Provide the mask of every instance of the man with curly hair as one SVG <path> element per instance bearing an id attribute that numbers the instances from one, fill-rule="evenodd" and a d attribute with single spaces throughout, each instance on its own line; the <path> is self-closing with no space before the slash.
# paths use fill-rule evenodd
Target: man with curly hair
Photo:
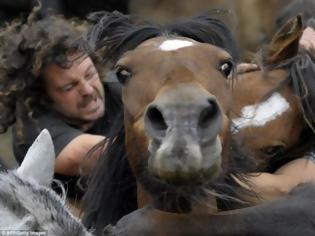
<path id="1" fill-rule="evenodd" d="M 115 83 L 105 83 L 100 79 L 104 77 L 104 70 L 101 66 L 98 59 L 87 42 L 85 35 L 88 26 L 84 23 L 73 20 L 66 20 L 62 17 L 52 16 L 36 21 L 33 13 L 26 24 L 12 23 L 0 32 L 0 105 L 1 109 L 0 124 L 3 133 L 14 122 L 13 133 L 13 148 L 16 159 L 21 163 L 29 147 L 42 129 L 47 128 L 51 134 L 53 139 L 56 155 L 55 171 L 56 177 L 62 180 L 68 188 L 69 196 L 77 193 L 77 189 L 73 189 L 82 167 L 89 170 L 93 167 L 98 156 L 97 152 L 89 158 L 84 160 L 89 150 L 104 139 L 107 134 L 116 114 L 115 106 L 120 104 L 119 92 L 114 92 Z"/>

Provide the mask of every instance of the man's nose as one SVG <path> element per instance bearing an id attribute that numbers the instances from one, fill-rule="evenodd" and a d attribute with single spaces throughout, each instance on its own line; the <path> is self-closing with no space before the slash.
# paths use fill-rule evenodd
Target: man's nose
<path id="1" fill-rule="evenodd" d="M 91 95 L 89 94 L 93 93 L 94 90 L 92 85 L 91 85 L 89 81 L 83 80 L 82 82 L 81 80 L 80 89 L 80 93 L 82 96 L 87 95 Z"/>

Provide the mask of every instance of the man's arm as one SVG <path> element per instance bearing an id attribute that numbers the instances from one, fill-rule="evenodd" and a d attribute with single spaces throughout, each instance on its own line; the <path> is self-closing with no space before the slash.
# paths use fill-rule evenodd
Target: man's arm
<path id="1" fill-rule="evenodd" d="M 94 166 L 100 154 L 100 149 L 93 152 L 91 156 L 86 159 L 85 158 L 87 154 L 95 145 L 104 140 L 105 137 L 100 135 L 82 134 L 73 139 L 63 148 L 59 154 L 56 159 L 55 166 L 55 173 L 72 176 L 80 174 L 80 169 L 82 168 L 85 170 L 91 170 Z"/>
<path id="2" fill-rule="evenodd" d="M 22 162 L 29 147 L 33 142 L 37 136 L 39 131 L 44 128 L 48 129 L 52 137 L 56 154 L 55 173 L 62 175 L 73 176 L 78 176 L 80 173 L 80 169 L 89 170 L 93 167 L 98 157 L 99 151 L 93 152 L 92 156 L 88 158 L 85 158 L 90 149 L 103 140 L 104 140 L 105 136 L 101 135 L 88 134 L 69 126 L 57 117 L 52 114 L 48 114 L 37 119 L 37 123 L 27 120 L 24 123 L 24 136 L 20 138 L 17 134 L 18 132 L 15 126 L 12 130 L 13 132 L 13 147 L 15 155 L 18 161 Z"/>
<path id="3" fill-rule="evenodd" d="M 253 198 L 247 199 L 251 202 L 255 204 L 260 202 L 271 201 L 286 195 L 293 189 L 297 186 L 306 183 L 310 182 L 315 183 L 315 163 L 308 158 L 299 158 L 288 163 L 283 166 L 273 173 L 256 173 L 252 174 L 247 177 L 250 183 L 250 186 L 240 181 L 238 181 L 243 187 L 252 189 L 260 198 Z"/>

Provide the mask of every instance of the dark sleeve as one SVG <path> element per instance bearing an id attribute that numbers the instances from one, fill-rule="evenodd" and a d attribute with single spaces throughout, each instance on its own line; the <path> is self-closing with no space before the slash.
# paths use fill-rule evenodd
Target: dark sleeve
<path id="1" fill-rule="evenodd" d="M 13 148 L 14 154 L 18 162 L 20 163 L 22 162 L 27 151 L 40 132 L 42 130 L 46 128 L 50 132 L 53 142 L 55 150 L 56 156 L 60 153 L 63 149 L 71 140 L 80 135 L 84 133 L 68 125 L 60 119 L 55 115 L 49 113 L 38 118 L 34 120 L 36 121 L 28 120 L 23 122 L 23 128 L 21 134 L 18 131 L 16 126 L 13 127 Z"/>

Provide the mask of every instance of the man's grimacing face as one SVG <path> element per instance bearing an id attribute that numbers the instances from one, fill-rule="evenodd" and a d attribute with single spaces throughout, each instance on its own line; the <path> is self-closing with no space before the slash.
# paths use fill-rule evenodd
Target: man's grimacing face
<path id="1" fill-rule="evenodd" d="M 96 70 L 95 66 L 90 57 L 86 57 L 75 60 L 70 68 L 62 68 L 55 64 L 51 64 L 45 67 L 43 72 L 43 76 L 45 80 L 45 85 L 47 94 L 52 101 L 53 108 L 70 122 L 77 123 L 87 123 L 92 122 L 103 116 L 105 108 L 104 107 L 105 98 L 104 89 L 97 70 Z M 76 56 L 74 55 L 69 57 L 70 60 Z"/>

